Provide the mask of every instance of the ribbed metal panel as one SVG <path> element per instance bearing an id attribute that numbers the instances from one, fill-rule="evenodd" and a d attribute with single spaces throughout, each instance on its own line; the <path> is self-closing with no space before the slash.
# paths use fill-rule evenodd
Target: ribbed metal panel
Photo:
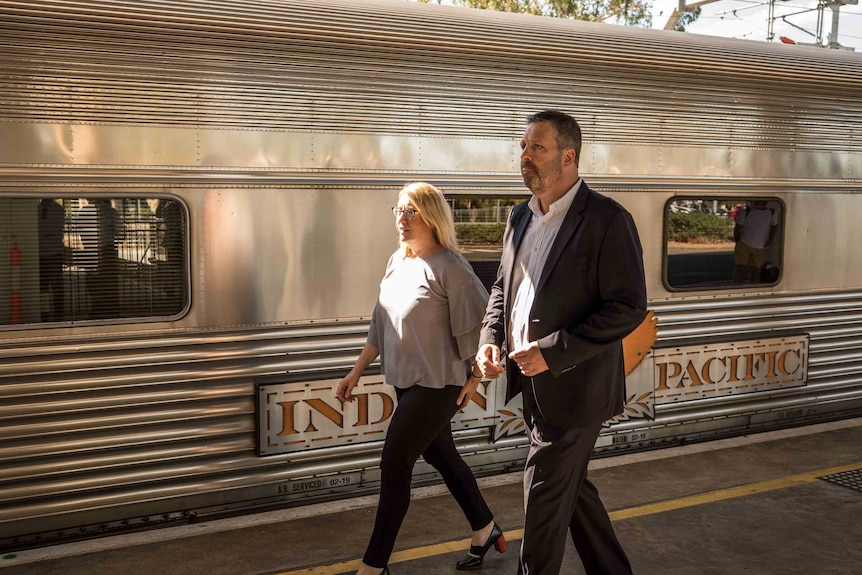
<path id="1" fill-rule="evenodd" d="M 757 333 L 792 332 L 809 334 L 810 340 L 807 385 L 770 394 L 744 394 L 734 397 L 716 398 L 657 406 L 657 421 L 664 425 L 672 425 L 699 419 L 741 416 L 743 427 L 754 428 L 750 416 L 762 412 L 802 407 L 815 415 L 831 402 L 846 402 L 849 408 L 862 402 L 862 292 L 846 292 L 785 296 L 779 295 L 718 298 L 700 302 L 688 301 L 671 304 L 651 302 L 650 306 L 659 318 L 659 345 L 685 345 L 736 335 L 743 339 Z"/>
<path id="2" fill-rule="evenodd" d="M 128 334 L 118 338 L 81 338 L 56 346 L 44 339 L 9 346 L 0 351 L 0 458 L 0 537 L 28 532 L 26 526 L 39 524 L 56 529 L 81 523 L 82 519 L 62 516 L 73 511 L 84 515 L 105 507 L 121 505 L 149 505 L 146 514 L 169 511 L 175 506 L 156 503 L 174 497 L 188 497 L 221 489 L 264 484 L 312 472 L 303 461 L 324 457 L 321 453 L 262 459 L 254 456 L 254 378 L 266 375 L 302 373 L 311 378 L 330 367 L 348 365 L 364 342 L 367 323 L 348 323 L 325 326 L 262 331 L 250 330 L 216 334 L 196 333 L 162 336 L 151 333 Z M 363 448 L 350 450 L 352 458 L 362 457 Z"/>
<path id="3" fill-rule="evenodd" d="M 595 142 L 672 143 L 680 140 L 701 145 L 764 146 L 777 148 L 861 150 L 862 143 L 848 128 L 861 117 L 862 73 L 859 55 L 798 47 L 687 36 L 650 30 L 622 30 L 612 26 L 389 1 L 265 2 L 220 1 L 190 2 L 100 0 L 85 2 L 49 0 L 35 2 L 0 1 L 4 40 L 0 53 L 5 71 L 0 82 L 5 117 L 23 120 L 127 123 L 303 130 L 359 131 L 442 136 L 511 137 L 527 111 L 547 106 L 559 106 L 577 114 Z M 523 103 L 512 95 L 528 96 Z"/>
<path id="4" fill-rule="evenodd" d="M 853 345 L 853 340 L 845 340 L 858 331 L 862 334 L 862 294 L 854 292 L 800 295 L 768 295 L 720 298 L 711 298 L 700 301 L 681 301 L 677 303 L 652 302 L 651 306 L 660 318 L 660 336 L 663 341 L 687 340 L 737 334 L 755 333 L 773 330 L 798 330 L 812 333 L 811 345 L 813 350 L 817 345 L 815 334 L 820 334 L 824 337 L 835 337 L 837 329 L 845 345 Z"/>
<path id="5" fill-rule="evenodd" d="M 172 335 L 130 334 L 117 338 L 80 338 L 55 346 L 47 339 L 15 344 L 0 351 L 0 426 L 3 430 L 0 448 L 4 464 L 0 472 L 0 537 L 22 532 L 49 519 L 52 530 L 77 525 L 113 506 L 141 507 L 147 515 L 213 503 L 214 494 L 224 490 L 227 504 L 241 491 L 300 476 L 377 465 L 376 443 L 260 459 L 254 455 L 253 378 L 273 374 L 300 374 L 304 377 L 349 365 L 364 340 L 364 322 L 262 331 L 249 330 L 211 335 L 196 333 Z M 657 426 L 731 416 L 795 405 L 812 405 L 831 396 L 862 402 L 862 293 L 768 298 L 730 298 L 705 305 L 691 302 L 653 306 L 660 318 L 661 343 L 707 340 L 736 331 L 741 334 L 785 328 L 807 331 L 812 339 L 808 386 L 771 395 L 761 394 L 690 402 L 681 406 L 660 406 Z M 643 430 L 646 421 L 632 423 Z"/>

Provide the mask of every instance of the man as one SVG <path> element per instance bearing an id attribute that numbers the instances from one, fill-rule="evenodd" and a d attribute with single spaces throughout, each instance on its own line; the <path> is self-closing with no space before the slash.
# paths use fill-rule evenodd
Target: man
<path id="1" fill-rule="evenodd" d="M 117 245 L 124 231 L 120 215 L 108 199 L 81 199 L 81 206 L 76 213 L 74 226 L 80 237 L 83 249 L 77 259 L 77 264 L 87 272 L 86 287 L 90 300 L 90 318 L 98 318 L 117 317 L 121 314 L 119 296 L 119 286 L 120 266 Z"/>
<path id="2" fill-rule="evenodd" d="M 523 391 L 524 416 L 530 432 L 531 443 L 525 467 L 525 529 L 518 572 L 527 575 L 555 575 L 560 571 L 568 528 L 588 574 L 626 574 L 632 571 L 595 487 L 586 479 L 588 462 L 603 422 L 622 411 L 625 393 L 624 364 L 621 340 L 638 326 L 646 315 L 646 295 L 641 246 L 631 215 L 617 203 L 591 190 L 579 177 L 578 164 L 581 147 L 581 131 L 575 119 L 554 109 L 529 116 L 521 145 L 521 172 L 534 197 L 513 209 L 505 233 L 502 259 L 485 318 L 476 361 L 484 376 L 494 378 L 506 370 L 508 383 L 507 400 Z M 505 369 L 499 363 L 503 343 L 509 352 Z"/>
<path id="3" fill-rule="evenodd" d="M 38 217 L 40 279 L 40 291 L 44 294 L 51 294 L 49 310 L 43 310 L 41 317 L 42 322 L 62 321 L 64 317 L 64 304 L 65 294 L 63 272 L 64 256 L 65 252 L 64 241 L 65 211 L 63 206 L 54 199 L 44 198 L 39 202 Z"/>
<path id="4" fill-rule="evenodd" d="M 734 237 L 736 241 L 734 252 L 734 283 L 743 283 L 747 275 L 751 283 L 760 283 L 763 279 L 760 274 L 765 262 L 766 248 L 772 243 L 779 223 L 779 216 L 775 211 L 767 206 L 767 201 L 757 200 L 752 202 L 752 207 L 737 211 L 735 222 Z M 770 282 L 775 281 L 771 278 L 765 281 Z"/>

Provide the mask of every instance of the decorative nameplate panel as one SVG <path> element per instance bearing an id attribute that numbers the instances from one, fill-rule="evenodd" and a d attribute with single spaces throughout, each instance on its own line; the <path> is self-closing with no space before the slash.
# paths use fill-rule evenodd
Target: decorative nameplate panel
<path id="1" fill-rule="evenodd" d="M 809 349 L 809 335 L 801 335 L 680 347 L 654 349 L 651 353 L 651 361 L 644 361 L 644 366 L 652 365 L 656 404 L 670 403 L 717 396 L 732 395 L 806 385 Z"/>

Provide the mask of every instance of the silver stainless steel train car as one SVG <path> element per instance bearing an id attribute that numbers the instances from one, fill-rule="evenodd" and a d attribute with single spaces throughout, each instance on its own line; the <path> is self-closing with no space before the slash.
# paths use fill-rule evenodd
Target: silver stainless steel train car
<path id="1" fill-rule="evenodd" d="M 579 167 L 590 185 L 617 199 L 634 214 L 644 248 L 650 306 L 655 315 L 626 344 L 629 366 L 627 411 L 608 424 L 596 447 L 597 456 L 862 414 L 862 56 L 852 53 L 471 10 L 401 1 L 174 0 L 0 1 L 0 547 L 7 549 L 223 513 L 347 497 L 377 489 L 379 449 L 394 397 L 375 371 L 364 376 L 360 401 L 341 407 L 331 392 L 362 346 L 383 268 L 397 242 L 390 207 L 404 182 L 428 179 L 451 197 L 465 251 L 484 279 L 493 275 L 507 209 L 528 194 L 517 172 L 525 115 L 544 108 L 563 108 L 580 119 L 586 139 Z M 507 405 L 500 382 L 486 382 L 481 394 L 456 420 L 458 445 L 478 475 L 520 469 L 527 448 L 517 398 Z M 758 211 L 770 237 L 749 248 L 758 258 L 737 270 L 733 229 Z M 416 481 L 436 481 L 430 467 L 419 464 Z"/>

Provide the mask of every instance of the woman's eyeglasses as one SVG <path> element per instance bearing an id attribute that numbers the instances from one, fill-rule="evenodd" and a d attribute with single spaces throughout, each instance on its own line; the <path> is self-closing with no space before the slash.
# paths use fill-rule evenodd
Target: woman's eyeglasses
<path id="1" fill-rule="evenodd" d="M 408 221 L 412 220 L 418 212 L 416 209 L 408 207 L 393 207 L 392 212 L 396 219 L 404 215 Z"/>

